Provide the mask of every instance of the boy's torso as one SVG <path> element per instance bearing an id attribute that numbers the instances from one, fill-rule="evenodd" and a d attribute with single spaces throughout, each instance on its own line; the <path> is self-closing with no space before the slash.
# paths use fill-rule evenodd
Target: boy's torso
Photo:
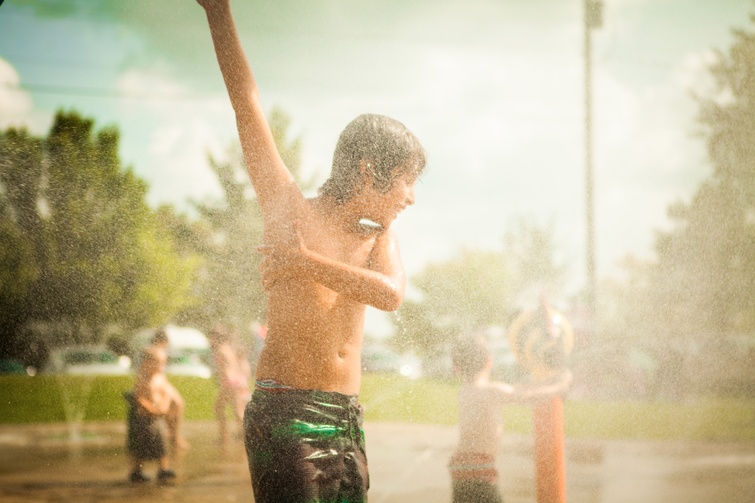
<path id="1" fill-rule="evenodd" d="M 133 396 L 136 401 L 137 409 L 141 414 L 151 414 L 140 404 L 144 399 L 158 409 L 167 408 L 166 404 L 169 399 L 167 391 L 167 377 L 162 373 L 159 372 L 151 375 L 137 376 L 133 390 Z"/>
<path id="2" fill-rule="evenodd" d="M 232 380 L 238 372 L 235 363 L 235 353 L 229 342 L 223 342 L 215 351 L 214 358 L 214 362 L 217 373 L 216 377 L 217 377 L 219 384 L 222 388 L 228 388 L 232 387 Z"/>
<path id="3" fill-rule="evenodd" d="M 459 439 L 458 452 L 474 452 L 495 455 L 498 450 L 503 427 L 502 423 L 503 403 L 492 387 L 481 386 L 469 384 L 463 384 L 458 396 L 459 404 Z"/>
<path id="4" fill-rule="evenodd" d="M 257 379 L 273 379 L 296 388 L 332 391 L 348 394 L 358 394 L 361 376 L 360 361 L 365 306 L 314 281 L 295 279 L 277 284 L 268 292 L 268 334 L 257 370 Z M 337 261 L 358 267 L 369 268 L 369 258 L 377 240 L 376 234 L 363 234 L 340 225 L 315 208 L 313 201 L 295 197 L 292 202 L 270 216 L 265 225 L 265 244 L 273 244 L 293 239 L 295 224 L 308 250 Z"/>

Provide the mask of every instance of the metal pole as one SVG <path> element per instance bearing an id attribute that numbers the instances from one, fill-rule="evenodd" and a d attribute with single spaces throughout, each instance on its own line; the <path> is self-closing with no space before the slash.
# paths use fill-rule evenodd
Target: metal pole
<path id="1" fill-rule="evenodd" d="M 588 329 L 591 335 L 594 330 L 594 319 L 596 308 L 596 282 L 595 249 L 594 205 L 593 182 L 593 155 L 592 132 L 592 56 L 591 29 L 599 27 L 602 22 L 602 5 L 601 0 L 584 0 L 584 78 L 585 92 L 584 96 L 585 116 L 585 197 L 586 219 L 586 273 L 587 277 L 586 298 L 588 314 Z"/>

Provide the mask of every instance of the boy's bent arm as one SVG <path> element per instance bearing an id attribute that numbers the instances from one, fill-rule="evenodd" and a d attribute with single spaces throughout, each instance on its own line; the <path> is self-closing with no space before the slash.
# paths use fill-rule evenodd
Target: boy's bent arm
<path id="1" fill-rule="evenodd" d="M 147 412 L 152 415 L 157 416 L 161 416 L 166 414 L 168 410 L 164 407 L 162 407 L 157 403 L 152 401 L 145 397 L 138 397 L 137 400 L 140 406 Z"/>
<path id="2" fill-rule="evenodd" d="M 261 265 L 263 285 L 267 290 L 280 281 L 296 278 L 314 281 L 357 302 L 385 311 L 393 311 L 399 308 L 403 300 L 405 288 L 405 277 L 395 236 L 390 230 L 377 237 L 367 267 L 359 267 L 343 263 L 306 249 L 299 238 L 299 248 L 285 250 L 286 245 L 259 247 L 265 256 Z"/>
<path id="3" fill-rule="evenodd" d="M 293 187 L 300 194 L 293 178 L 281 159 L 259 100 L 259 93 L 257 85 L 241 44 L 232 15 L 229 0 L 196 0 L 205 9 L 219 66 L 236 116 L 238 131 L 246 166 L 263 212 L 282 190 Z"/>
<path id="4" fill-rule="evenodd" d="M 305 272 L 312 280 L 360 303 L 371 306 L 384 311 L 394 311 L 400 307 L 403 301 L 405 286 L 405 280 L 403 268 L 395 268 L 390 271 L 383 271 L 364 268 L 348 265 L 311 252 Z"/>
<path id="5" fill-rule="evenodd" d="M 135 390 L 135 397 L 137 402 L 142 409 L 148 413 L 155 416 L 162 416 L 168 413 L 170 405 L 170 401 L 165 399 L 165 391 L 163 387 L 148 383 L 145 387 Z"/>
<path id="6" fill-rule="evenodd" d="M 521 404 L 533 404 L 538 402 L 566 392 L 572 381 L 572 373 L 567 370 L 558 375 L 544 381 L 527 384 L 512 385 L 507 383 L 494 383 L 498 391 L 509 401 Z"/>

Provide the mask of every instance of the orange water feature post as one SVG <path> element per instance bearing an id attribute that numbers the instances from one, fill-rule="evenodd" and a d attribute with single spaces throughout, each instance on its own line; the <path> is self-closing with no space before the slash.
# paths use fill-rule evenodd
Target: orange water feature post
<path id="1" fill-rule="evenodd" d="M 567 319 L 557 311 L 553 310 L 543 295 L 537 309 L 522 312 L 514 321 L 509 329 L 509 340 L 510 346 L 521 366 L 529 371 L 535 381 L 541 381 L 566 369 L 568 357 L 573 348 L 573 330 Z M 537 503 L 566 503 L 564 405 L 562 397 L 555 396 L 533 406 L 534 452 Z"/>
<path id="2" fill-rule="evenodd" d="M 536 474 L 536 494 L 538 503 L 566 503 L 566 488 L 564 442 L 564 422 L 563 401 L 560 396 L 556 396 L 535 406 L 533 412 L 534 442 L 534 455 Z"/>

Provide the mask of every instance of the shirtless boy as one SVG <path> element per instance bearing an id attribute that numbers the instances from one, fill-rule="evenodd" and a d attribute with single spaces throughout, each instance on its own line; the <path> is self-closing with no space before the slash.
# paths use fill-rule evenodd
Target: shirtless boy
<path id="1" fill-rule="evenodd" d="M 166 419 L 170 441 L 174 448 L 184 450 L 188 449 L 190 445 L 183 435 L 183 422 L 185 411 L 185 402 L 179 391 L 166 379 L 166 382 L 171 401 L 169 410 Z M 149 347 L 163 352 L 167 356 L 169 348 L 169 338 L 164 328 L 159 328 L 155 333 L 151 339 Z"/>
<path id="2" fill-rule="evenodd" d="M 503 409 L 504 404 L 532 404 L 566 391 L 571 382 L 571 373 L 567 371 L 544 382 L 525 385 L 516 385 L 489 380 L 493 364 L 492 354 L 484 337 L 476 335 L 458 339 L 452 351 L 452 360 L 455 371 L 460 375 L 462 382 L 458 397 L 459 421 L 459 444 L 449 463 L 452 481 L 453 503 L 501 503 L 502 499 L 497 487 L 496 455 L 500 445 Z"/>
<path id="3" fill-rule="evenodd" d="M 167 483 L 175 480 L 175 473 L 170 469 L 163 436 L 163 421 L 171 408 L 171 388 L 164 374 L 166 356 L 164 352 L 153 348 L 144 351 L 137 374 L 133 390 L 125 395 L 129 403 L 127 445 L 132 461 L 132 468 L 129 479 L 132 483 L 144 483 L 150 480 L 142 471 L 144 463 L 150 461 L 157 461 L 159 465 L 157 476 L 158 482 Z"/>
<path id="4" fill-rule="evenodd" d="M 397 121 L 380 115 L 360 115 L 343 130 L 336 147 L 331 175 L 315 198 L 305 199 L 280 157 L 260 103 L 257 87 L 234 27 L 229 0 L 198 0 L 206 12 L 218 61 L 234 109 L 245 162 L 262 210 L 264 226 L 261 271 L 263 285 L 268 296 L 268 335 L 257 366 L 255 391 L 245 413 L 245 440 L 256 502 L 365 502 L 369 483 L 362 428 L 362 412 L 357 399 L 361 381 L 360 356 L 366 305 L 387 311 L 398 309 L 404 297 L 405 279 L 395 235 L 390 227 L 397 215 L 414 201 L 414 184 L 425 165 L 425 153 L 415 136 Z"/>

